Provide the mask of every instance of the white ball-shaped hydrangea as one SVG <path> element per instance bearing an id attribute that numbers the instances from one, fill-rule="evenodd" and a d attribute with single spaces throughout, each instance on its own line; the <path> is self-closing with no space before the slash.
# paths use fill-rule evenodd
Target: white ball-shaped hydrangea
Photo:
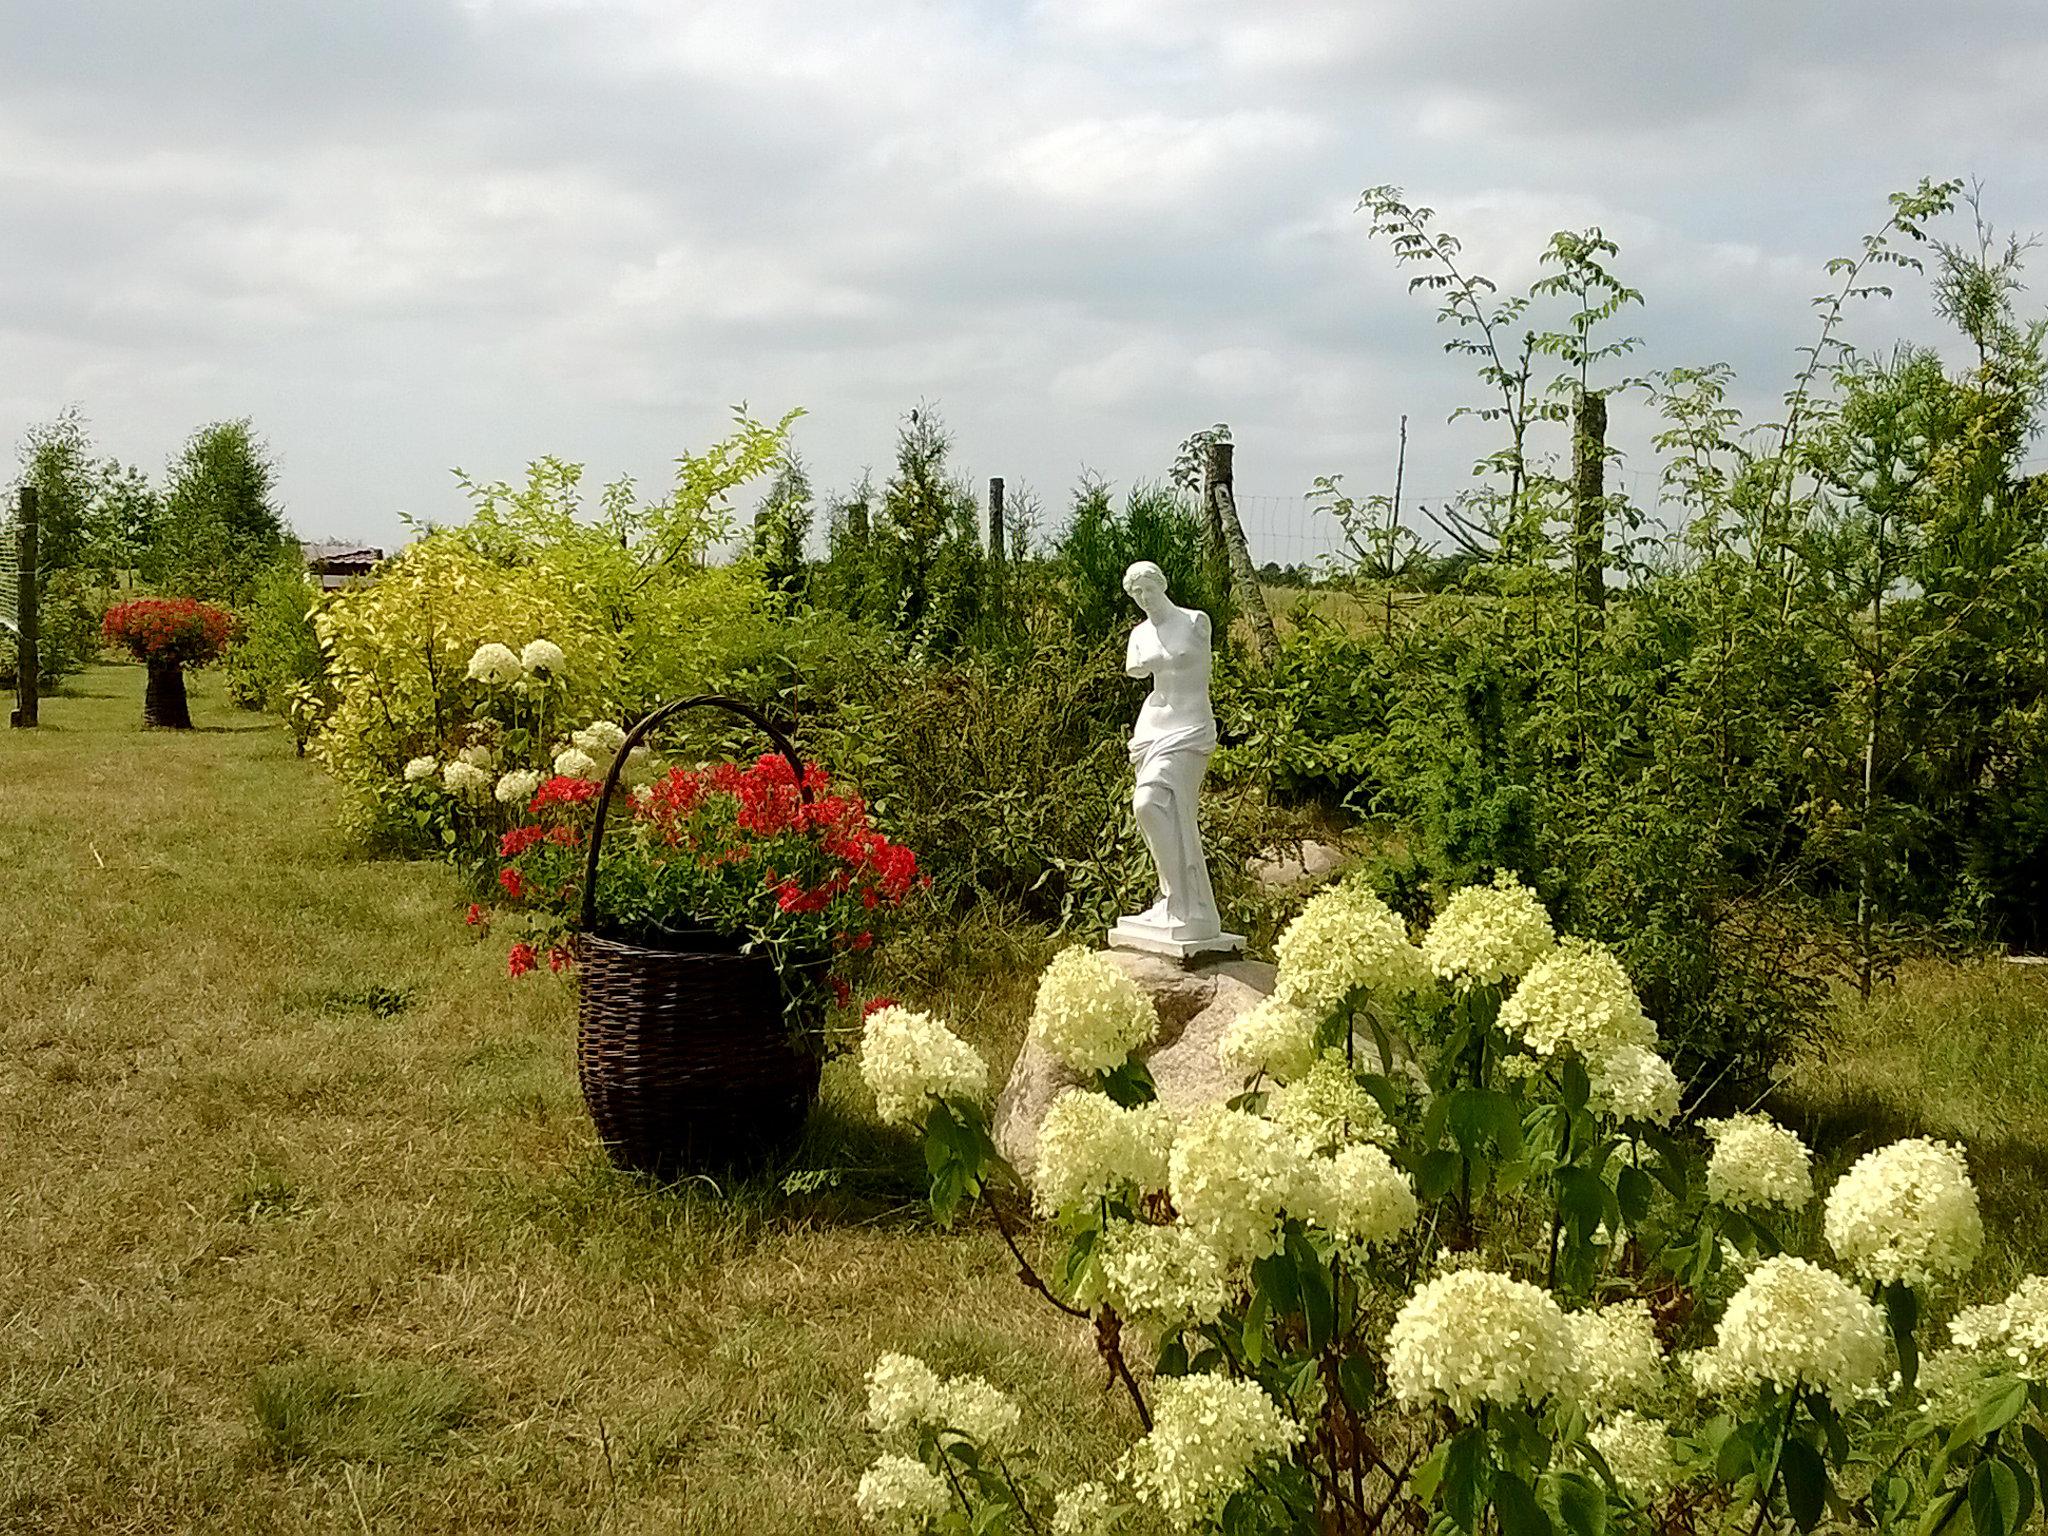
<path id="1" fill-rule="evenodd" d="M 1799 1386 L 1819 1390 L 1844 1409 L 1888 1378 L 1885 1322 L 1879 1309 L 1842 1278 L 1804 1259 L 1780 1254 L 1755 1264 L 1725 1310 L 1713 1345 L 1692 1355 L 1687 1361 L 1701 1390 L 1720 1395 L 1735 1394 L 1766 1382 L 1784 1390 Z"/>
<path id="2" fill-rule="evenodd" d="M 2037 1383 L 2048 1383 L 2048 1276 L 2027 1276 L 2004 1301 L 1961 1309 L 1950 1325 L 1951 1338 L 1959 1348 L 1981 1351 L 1997 1359 L 2001 1368 Z"/>
<path id="3" fill-rule="evenodd" d="M 476 743 L 460 749 L 457 754 L 458 760 L 487 771 L 494 771 L 496 764 L 496 754 L 490 746 L 480 743 Z"/>
<path id="4" fill-rule="evenodd" d="M 1568 940 L 1551 949 L 1535 962 L 1500 1008 L 1500 1028 L 1524 1041 L 1539 1057 L 1571 1052 L 1586 1060 L 1604 1057 L 1624 1048 L 1651 1049 L 1657 1042 L 1656 1026 L 1647 1018 L 1625 969 L 1608 949 L 1584 941 Z"/>
<path id="5" fill-rule="evenodd" d="M 1289 1131 L 1313 1151 L 1328 1153 L 1353 1143 L 1368 1142 L 1391 1146 L 1397 1136 L 1378 1101 L 1362 1086 L 1341 1050 L 1324 1051 L 1307 1073 L 1268 1093 L 1265 1116 Z"/>
<path id="6" fill-rule="evenodd" d="M 1445 1405 L 1460 1418 L 1471 1418 L 1485 1402 L 1507 1407 L 1539 1403 L 1568 1388 L 1573 1381 L 1570 1336 L 1562 1310 L 1545 1290 L 1502 1273 L 1462 1268 L 1425 1282 L 1401 1307 L 1387 1338 L 1387 1378 L 1397 1398 L 1409 1406 Z"/>
<path id="7" fill-rule="evenodd" d="M 951 1504 L 949 1489 L 939 1475 L 914 1458 L 894 1453 L 883 1454 L 861 1478 L 854 1499 L 862 1516 L 884 1532 L 918 1533 L 947 1512 Z"/>
<path id="8" fill-rule="evenodd" d="M 408 761 L 403 770 L 403 777 L 406 783 L 420 783 L 434 778 L 440 773 L 440 764 L 436 758 L 429 756 L 417 756 Z"/>
<path id="9" fill-rule="evenodd" d="M 1264 998 L 1230 1020 L 1216 1042 L 1217 1061 L 1237 1079 L 1248 1082 L 1262 1075 L 1282 1084 L 1308 1071 L 1316 1058 L 1315 1038 L 1317 1023 L 1315 1016 L 1279 995 Z"/>
<path id="10" fill-rule="evenodd" d="M 519 655 L 519 665 L 527 676 L 543 681 L 551 681 L 559 678 L 565 670 L 566 658 L 562 648 L 551 640 L 537 638 L 527 643 Z"/>
<path id="11" fill-rule="evenodd" d="M 1115 1309 L 1124 1320 L 1157 1337 L 1172 1327 L 1215 1321 L 1230 1300 L 1229 1274 L 1220 1257 L 1180 1222 L 1164 1225 L 1113 1221 L 1104 1226 L 1098 1251 L 1102 1281 L 1102 1300 Z"/>
<path id="12" fill-rule="evenodd" d="M 1589 1105 L 1594 1111 L 1617 1120 L 1666 1125 L 1679 1113 L 1682 1087 L 1671 1065 L 1656 1051 L 1641 1047 L 1625 1047 L 1586 1062 L 1590 1084 Z"/>
<path id="13" fill-rule="evenodd" d="M 882 1436 L 894 1438 L 912 1434 L 919 1425 L 936 1422 L 942 1415 L 943 1382 L 925 1361 L 904 1353 L 890 1352 L 879 1356 L 867 1375 L 869 1426 Z"/>
<path id="14" fill-rule="evenodd" d="M 1117 1506 L 1110 1489 L 1100 1482 L 1089 1481 L 1060 1492 L 1056 1497 L 1051 1526 L 1053 1536 L 1107 1536 L 1115 1521 Z"/>
<path id="15" fill-rule="evenodd" d="M 1412 991 L 1428 976 L 1419 951 L 1410 943 L 1405 922 L 1372 892 L 1358 885 L 1341 884 L 1312 896 L 1279 936 L 1275 952 L 1278 975 L 1275 994 L 1319 1020 L 1332 1016 L 1360 993 L 1371 990 L 1393 993 Z"/>
<path id="16" fill-rule="evenodd" d="M 490 641 L 477 647 L 468 663 L 467 674 L 469 679 L 495 685 L 509 684 L 519 679 L 522 674 L 520 659 L 508 646 Z"/>
<path id="17" fill-rule="evenodd" d="M 618 724 L 607 720 L 599 720 L 573 732 L 571 738 L 573 744 L 599 762 L 608 764 L 624 744 L 626 733 Z"/>
<path id="18" fill-rule="evenodd" d="M 572 746 L 559 751 L 553 759 L 553 773 L 559 777 L 593 781 L 601 778 L 603 770 L 591 755 L 577 747 Z"/>
<path id="19" fill-rule="evenodd" d="M 506 805 L 524 806 L 529 803 L 541 784 L 541 775 L 534 770 L 517 769 L 506 772 L 498 779 L 494 792 L 495 800 Z"/>
<path id="20" fill-rule="evenodd" d="M 1056 955 L 1041 977 L 1029 1026 L 1029 1037 L 1072 1070 L 1086 1074 L 1107 1073 L 1122 1065 L 1134 1048 L 1148 1040 L 1157 1025 L 1156 1011 L 1147 993 L 1104 953 L 1075 946 Z"/>
<path id="21" fill-rule="evenodd" d="M 1168 1166 L 1171 1199 L 1182 1220 L 1227 1263 L 1254 1260 L 1279 1250 L 1281 1223 L 1291 1209 L 1298 1209 L 1318 1192 L 1306 1166 L 1307 1156 L 1297 1140 L 1272 1122 L 1216 1104 L 1196 1109 L 1177 1129 Z"/>
<path id="22" fill-rule="evenodd" d="M 1626 1410 L 1590 1428 L 1586 1437 L 1608 1466 L 1622 1492 L 1639 1507 L 1653 1504 L 1678 1484 L 1678 1470 L 1666 1426 L 1661 1421 Z"/>
<path id="23" fill-rule="evenodd" d="M 886 1124 L 921 1125 L 928 1105 L 935 1100 L 980 1101 L 987 1092 L 987 1067 L 979 1053 L 927 1013 L 896 1006 L 878 1008 L 864 1023 L 860 1065 L 861 1076 L 875 1096 L 878 1114 Z"/>
<path id="24" fill-rule="evenodd" d="M 1303 1438 L 1303 1431 L 1256 1382 L 1206 1374 L 1159 1380 L 1154 1393 L 1152 1430 L 1128 1453 L 1129 1478 L 1140 1495 L 1157 1508 L 1174 1528 L 1187 1531 L 1219 1517 L 1230 1496 L 1246 1485 L 1255 1469 L 1267 1459 L 1286 1455 Z"/>
<path id="25" fill-rule="evenodd" d="M 1647 1302 L 1630 1300 L 1567 1315 L 1573 1370 L 1572 1396 L 1591 1418 L 1599 1418 L 1619 1409 L 1655 1398 L 1661 1390 L 1664 1376 L 1664 1356 Z"/>
<path id="26" fill-rule="evenodd" d="M 1709 1200 L 1737 1211 L 1768 1207 L 1797 1210 L 1812 1200 L 1811 1152 L 1796 1134 L 1762 1115 L 1750 1113 L 1704 1121 L 1704 1127 L 1713 1144 L 1704 1179 Z"/>
<path id="27" fill-rule="evenodd" d="M 1863 1155 L 1837 1182 L 1825 1202 L 1824 1231 L 1831 1249 L 1860 1277 L 1876 1283 L 1903 1283 L 1921 1288 L 1962 1274 L 1975 1262 L 1984 1241 L 1977 1196 L 1960 1146 L 1914 1137 Z"/>
<path id="28" fill-rule="evenodd" d="M 1173 1120 L 1164 1106 L 1154 1103 L 1125 1109 L 1100 1092 L 1070 1088 L 1056 1097 L 1040 1126 L 1032 1181 L 1034 1206 L 1047 1217 L 1105 1197 L 1130 1198 L 1163 1191 L 1167 1187 L 1169 1158 L 1174 1136 Z"/>
<path id="29" fill-rule="evenodd" d="M 1332 1158 L 1312 1158 L 1306 1166 L 1310 1191 L 1303 1199 L 1305 1217 L 1341 1240 L 1368 1246 L 1389 1240 L 1412 1226 L 1419 1209 L 1411 1182 L 1380 1146 L 1364 1143 L 1342 1147 Z"/>
<path id="30" fill-rule="evenodd" d="M 1462 988 L 1497 984 L 1527 972 L 1556 942 L 1549 914 L 1532 891 L 1504 871 L 1491 884 L 1463 887 L 1450 897 L 1425 934 L 1420 948 L 1431 973 Z"/>
<path id="31" fill-rule="evenodd" d="M 480 798 L 490 793 L 494 782 L 486 770 L 468 762 L 457 759 L 446 764 L 442 771 L 442 784 L 449 793 L 466 798 Z"/>

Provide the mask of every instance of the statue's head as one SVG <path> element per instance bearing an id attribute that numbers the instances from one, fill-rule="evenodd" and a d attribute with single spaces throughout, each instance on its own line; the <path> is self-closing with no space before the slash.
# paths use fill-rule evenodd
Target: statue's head
<path id="1" fill-rule="evenodd" d="M 1130 565 L 1124 574 L 1122 584 L 1125 591 L 1141 607 L 1149 611 L 1167 595 L 1167 582 L 1163 571 L 1155 562 L 1140 560 Z"/>

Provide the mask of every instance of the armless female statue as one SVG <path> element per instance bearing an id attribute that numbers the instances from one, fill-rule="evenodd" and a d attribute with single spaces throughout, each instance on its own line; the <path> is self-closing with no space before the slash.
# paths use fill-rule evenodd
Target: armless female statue
<path id="1" fill-rule="evenodd" d="M 1210 697 L 1212 627 L 1208 614 L 1172 603 L 1162 570 L 1150 561 L 1139 561 L 1127 569 L 1122 585 L 1146 616 L 1129 637 L 1126 674 L 1153 681 L 1128 745 L 1135 770 L 1135 816 L 1157 871 L 1160 897 L 1145 913 L 1125 916 L 1110 933 L 1111 944 L 1184 958 L 1199 952 L 1242 948 L 1242 936 L 1223 932 L 1201 842 L 1197 811 L 1200 785 L 1218 738 Z"/>

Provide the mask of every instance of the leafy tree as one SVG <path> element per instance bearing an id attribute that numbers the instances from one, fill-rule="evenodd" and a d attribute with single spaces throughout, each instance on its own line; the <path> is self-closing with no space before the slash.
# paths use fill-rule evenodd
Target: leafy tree
<path id="1" fill-rule="evenodd" d="M 247 418 L 209 424 L 195 432 L 171 463 L 161 521 L 144 569 L 154 582 L 179 593 L 232 602 L 244 599 L 260 571 L 286 553 L 291 543 L 275 498 L 276 466 Z"/>
<path id="2" fill-rule="evenodd" d="M 753 556 L 761 561 L 764 579 L 772 590 L 787 593 L 801 589 L 805 572 L 805 548 L 815 513 L 809 477 L 800 457 L 792 451 L 780 466 L 754 516 L 751 542 Z"/>

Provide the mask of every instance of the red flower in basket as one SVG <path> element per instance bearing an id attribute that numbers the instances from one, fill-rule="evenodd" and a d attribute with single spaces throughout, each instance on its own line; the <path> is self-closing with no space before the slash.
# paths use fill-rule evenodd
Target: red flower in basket
<path id="1" fill-rule="evenodd" d="M 107 645 L 125 650 L 149 669 L 144 706 L 144 725 L 189 730 L 191 723 L 183 668 L 208 664 L 224 654 L 233 632 L 233 617 L 226 610 L 189 598 L 135 600 L 108 608 L 102 622 L 102 639 Z"/>

